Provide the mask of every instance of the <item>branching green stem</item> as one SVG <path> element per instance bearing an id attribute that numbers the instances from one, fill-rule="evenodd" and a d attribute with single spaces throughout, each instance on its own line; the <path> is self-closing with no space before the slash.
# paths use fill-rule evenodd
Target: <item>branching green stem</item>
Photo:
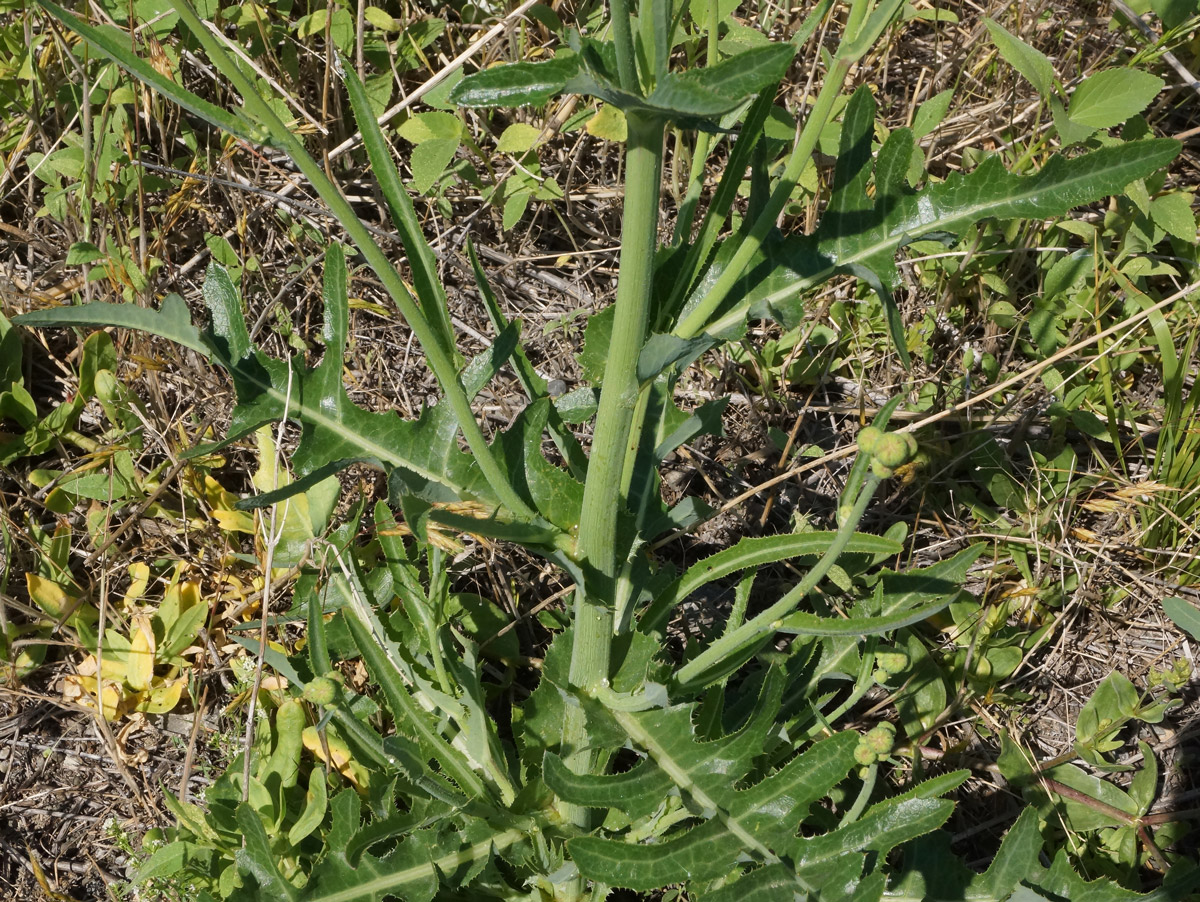
<path id="1" fill-rule="evenodd" d="M 792 590 L 777 602 L 752 619 L 718 639 L 703 652 L 678 670 L 674 678 L 676 686 L 688 686 L 703 678 L 704 674 L 738 651 L 776 629 L 776 623 L 795 609 L 829 571 L 842 553 L 853 536 L 881 481 L 875 474 L 870 473 L 864 481 L 864 485 L 849 514 L 841 524 L 829 548 L 817 563 Z"/>
<path id="2" fill-rule="evenodd" d="M 742 241 L 737 252 L 704 298 L 675 328 L 674 333 L 683 338 L 692 338 L 704 330 L 712 317 L 741 277 L 771 231 L 790 198 L 802 172 L 815 150 L 820 134 L 829 118 L 853 61 L 839 55 L 835 60 L 786 165 L 784 172 L 749 233 Z"/>

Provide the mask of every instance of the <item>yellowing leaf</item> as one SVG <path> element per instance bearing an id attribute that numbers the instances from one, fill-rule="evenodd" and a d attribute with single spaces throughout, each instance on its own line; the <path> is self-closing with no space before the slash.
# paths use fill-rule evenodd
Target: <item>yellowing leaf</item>
<path id="1" fill-rule="evenodd" d="M 149 687 L 152 679 L 155 659 L 156 643 L 149 617 L 143 613 L 134 617 L 134 631 L 126 671 L 125 682 L 133 691 L 141 692 Z"/>
<path id="2" fill-rule="evenodd" d="M 212 517 L 217 523 L 219 528 L 227 532 L 235 532 L 252 534 L 256 532 L 253 516 L 247 512 L 230 510 L 212 509 Z"/>
<path id="3" fill-rule="evenodd" d="M 627 138 L 627 125 L 625 115 L 620 109 L 608 104 L 603 104 L 595 115 L 585 125 L 585 130 L 590 134 L 601 139 L 619 142 L 624 142 Z"/>
<path id="4" fill-rule="evenodd" d="M 56 618 L 60 617 L 73 605 L 76 600 L 67 594 L 61 586 L 50 580 L 32 573 L 26 573 L 26 579 L 27 589 L 32 600 L 44 611 L 51 616 Z"/>
<path id="5" fill-rule="evenodd" d="M 161 682 L 144 693 L 136 706 L 136 710 L 149 714 L 159 714 L 166 713 L 174 709 L 179 703 L 186 681 L 186 677 L 180 677 L 174 680 Z"/>
<path id="6" fill-rule="evenodd" d="M 66 701 L 76 703 L 88 708 L 96 709 L 96 678 L 71 674 L 64 678 L 63 696 Z M 103 686 L 102 701 L 102 714 L 107 721 L 115 721 L 127 711 L 129 706 L 129 699 L 124 696 L 117 683 L 106 681 Z"/>
<path id="7" fill-rule="evenodd" d="M 364 789 L 368 781 L 368 773 L 353 758 L 348 746 L 339 738 L 327 729 L 324 744 L 315 726 L 310 726 L 305 728 L 302 734 L 303 745 L 321 761 L 330 764 L 357 789 Z M 328 755 L 325 753 L 328 746 Z"/>
<path id="8" fill-rule="evenodd" d="M 150 576 L 149 566 L 142 561 L 129 565 L 130 584 L 124 598 L 126 606 L 135 602 L 145 593 Z"/>

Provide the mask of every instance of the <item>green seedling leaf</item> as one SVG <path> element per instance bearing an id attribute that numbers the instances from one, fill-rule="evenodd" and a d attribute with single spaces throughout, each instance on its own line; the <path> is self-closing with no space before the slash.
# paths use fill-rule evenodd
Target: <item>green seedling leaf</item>
<path id="1" fill-rule="evenodd" d="M 596 114 L 589 119 L 585 125 L 585 130 L 592 135 L 603 140 L 618 142 L 624 142 L 627 138 L 627 123 L 624 113 L 618 108 L 610 104 L 602 104 Z"/>
<path id="2" fill-rule="evenodd" d="M 129 328 L 158 335 L 198 352 L 209 358 L 212 352 L 193 323 L 186 304 L 179 295 L 172 293 L 164 297 L 160 309 L 143 308 L 132 304 L 118 304 L 98 302 L 71 307 L 52 308 L 14 316 L 13 322 L 28 327 L 68 326 L 73 325 Z"/>
<path id="3" fill-rule="evenodd" d="M 501 135 L 497 142 L 496 148 L 497 152 L 521 155 L 532 149 L 541 135 L 542 130 L 528 123 L 513 123 L 507 127 Z"/>
<path id="4" fill-rule="evenodd" d="M 1193 639 L 1200 640 L 1200 615 L 1195 606 L 1181 598 L 1175 597 L 1168 597 L 1163 600 L 1163 609 L 1170 620 L 1180 629 L 1190 635 Z"/>
<path id="5" fill-rule="evenodd" d="M 574 54 L 562 53 L 551 60 L 543 62 L 522 62 L 500 65 L 467 76 L 454 87 L 450 94 L 451 101 L 461 106 L 474 107 L 501 107 L 540 106 L 565 90 L 568 81 L 580 70 L 580 59 Z"/>
<path id="6" fill-rule="evenodd" d="M 1108 69 L 1090 76 L 1082 82 L 1072 95 L 1068 111 L 1069 119 L 1078 125 L 1099 129 L 1113 128 L 1144 110 L 1164 87 L 1163 80 L 1147 72 L 1133 69 Z"/>
<path id="7" fill-rule="evenodd" d="M 1093 127 L 1080 124 L 1070 118 L 1064 105 L 1057 95 L 1050 99 L 1050 106 L 1055 129 L 1065 146 L 1081 143 L 1093 135 L 1098 130 Z"/>
<path id="8" fill-rule="evenodd" d="M 1052 65 L 1048 57 L 1015 36 L 991 19 L 984 19 L 985 24 L 993 40 L 1004 59 L 1032 84 L 1042 97 L 1047 98 L 1053 94 L 1054 86 L 1054 73 Z"/>

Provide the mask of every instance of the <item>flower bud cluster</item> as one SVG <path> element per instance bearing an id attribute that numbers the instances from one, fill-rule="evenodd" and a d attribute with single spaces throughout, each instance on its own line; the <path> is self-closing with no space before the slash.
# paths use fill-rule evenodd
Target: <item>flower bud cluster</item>
<path id="1" fill-rule="evenodd" d="M 885 432 L 874 426 L 868 426 L 861 430 L 858 437 L 859 449 L 871 457 L 871 468 L 873 473 L 882 479 L 891 477 L 897 468 L 907 463 L 916 456 L 919 447 L 915 438 L 911 433 Z"/>

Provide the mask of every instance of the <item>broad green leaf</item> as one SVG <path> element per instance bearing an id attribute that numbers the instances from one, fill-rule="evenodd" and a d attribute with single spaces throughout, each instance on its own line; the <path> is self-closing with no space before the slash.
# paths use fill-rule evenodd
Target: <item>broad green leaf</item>
<path id="1" fill-rule="evenodd" d="M 15 316 L 13 322 L 20 325 L 31 327 L 66 326 L 70 325 L 89 326 L 111 326 L 134 329 L 161 336 L 203 354 L 207 358 L 211 356 L 211 350 L 193 324 L 186 304 L 178 294 L 170 293 L 163 299 L 160 309 L 145 308 L 132 304 L 118 304 L 99 302 L 69 307 L 49 308 Z"/>
<path id="2" fill-rule="evenodd" d="M 993 40 L 1004 59 L 1032 84 L 1043 98 L 1051 97 L 1054 89 L 1054 72 L 1050 60 L 1042 53 L 1015 36 L 991 19 L 985 19 L 985 24 Z"/>
<path id="3" fill-rule="evenodd" d="M 279 871 L 276 858 L 271 849 L 271 843 L 265 831 L 258 812 L 253 808 L 253 791 L 250 802 L 241 804 L 237 808 L 237 822 L 244 840 L 244 845 L 236 854 L 238 869 L 256 881 L 258 890 L 268 898 L 282 902 L 297 902 L 301 896 L 298 891 Z"/>
<path id="4" fill-rule="evenodd" d="M 1138 893 L 1124 888 L 1112 880 L 1104 877 L 1089 881 L 1080 876 L 1073 868 L 1066 850 L 1060 848 L 1047 872 L 1037 880 L 1030 882 L 1049 899 L 1085 902 L 1149 902 L 1153 899 L 1163 901 L 1188 899 L 1188 889 L 1195 889 L 1200 871 L 1192 869 L 1191 874 L 1180 881 L 1181 885 L 1169 888 L 1165 886 L 1153 894 Z"/>
<path id="5" fill-rule="evenodd" d="M 846 172 L 839 182 L 850 195 L 833 203 L 814 235 L 772 239 L 751 264 L 728 309 L 705 328 L 714 336 L 738 331 L 744 324 L 747 312 L 759 319 L 774 318 L 791 329 L 805 318 L 804 293 L 837 273 L 850 273 L 863 278 L 886 300 L 899 281 L 894 256 L 900 248 L 928 234 L 948 238 L 961 236 L 970 225 L 986 218 L 1043 218 L 1059 216 L 1074 207 L 1121 191 L 1132 181 L 1146 176 L 1170 162 L 1178 154 L 1178 142 L 1165 139 L 1134 142 L 1100 149 L 1075 158 L 1053 157 L 1039 172 L 1025 176 L 1007 172 L 998 156 L 988 157 L 974 172 L 953 174 L 944 182 L 932 184 L 920 191 L 886 199 L 865 210 L 860 190 L 864 182 L 858 173 Z M 736 250 L 736 241 L 726 241 L 718 250 L 712 266 L 696 290 L 696 299 L 700 298 Z M 853 155 L 864 167 L 869 161 L 864 154 Z"/>
<path id="6" fill-rule="evenodd" d="M 923 102 L 912 119 L 912 129 L 915 139 L 919 141 L 935 130 L 945 118 L 956 93 L 954 88 L 949 88 Z"/>
<path id="7" fill-rule="evenodd" d="M 1196 217 L 1192 207 L 1193 195 L 1182 192 L 1174 192 L 1158 197 L 1152 201 L 1150 214 L 1155 224 L 1171 235 L 1189 243 L 1196 243 L 1197 237 Z"/>
<path id="8" fill-rule="evenodd" d="M 637 366 L 637 377 L 639 382 L 644 384 L 653 380 L 670 367 L 678 366 L 680 371 L 713 345 L 713 341 L 708 335 L 686 340 L 670 334 L 652 334 L 640 351 Z"/>
<path id="9" fill-rule="evenodd" d="M 998 851 L 985 873 L 978 878 L 992 899 L 1005 899 L 1021 881 L 1031 877 L 1038 871 L 1038 855 L 1042 846 L 1042 839 L 1038 825 L 1037 812 L 1033 807 L 1026 807 L 1005 836 Z"/>
<path id="10" fill-rule="evenodd" d="M 1090 76 L 1080 84 L 1071 97 L 1068 112 L 1069 117 L 1074 123 L 1094 128 L 1107 129 L 1121 124 L 1147 107 L 1164 86 L 1163 80 L 1149 73 L 1133 69 L 1107 69 Z"/>
<path id="11" fill-rule="evenodd" d="M 141 883 L 156 878 L 169 877 L 184 869 L 187 863 L 190 849 L 195 847 L 184 841 L 175 841 L 159 849 L 146 861 L 142 865 L 138 872 L 137 882 Z"/>
<path id="12" fill-rule="evenodd" d="M 459 106 L 478 107 L 513 107 L 544 104 L 553 97 L 564 92 L 568 81 L 579 71 L 580 59 L 572 54 L 563 53 L 546 62 L 523 62 L 503 64 L 469 75 L 456 85 L 450 94 L 450 99 Z"/>

